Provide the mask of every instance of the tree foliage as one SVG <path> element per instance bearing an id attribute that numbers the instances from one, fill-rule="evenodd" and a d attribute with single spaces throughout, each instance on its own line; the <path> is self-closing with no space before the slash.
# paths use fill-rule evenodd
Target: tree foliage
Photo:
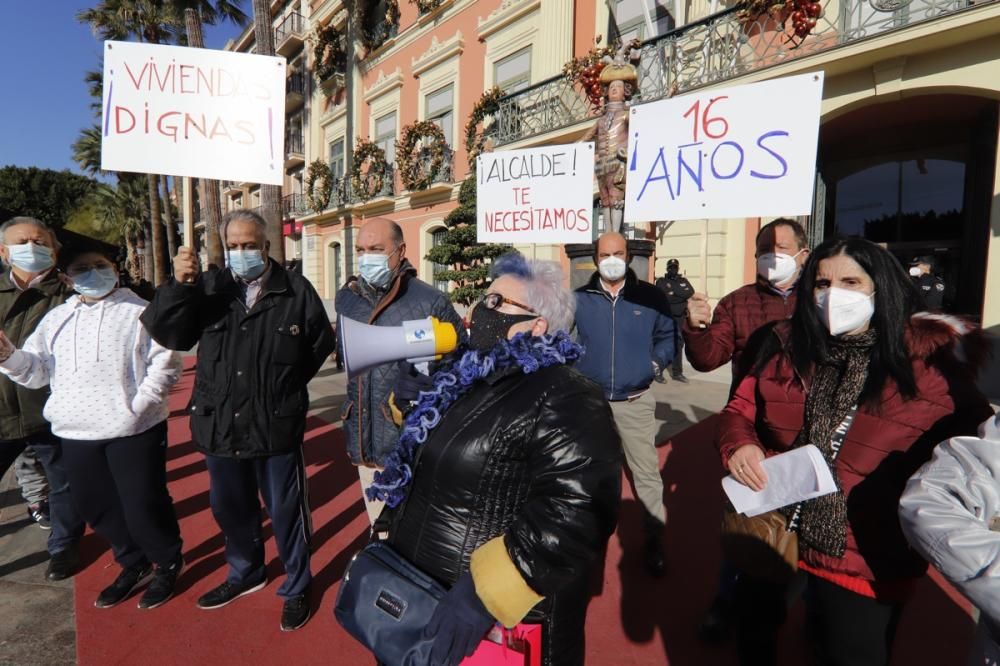
<path id="1" fill-rule="evenodd" d="M 27 216 L 39 219 L 54 227 L 62 227 L 82 204 L 96 185 L 95 181 L 67 170 L 59 171 L 29 167 L 6 166 L 0 169 L 0 222 L 15 216 Z"/>
<path id="2" fill-rule="evenodd" d="M 446 270 L 435 271 L 435 280 L 446 280 L 458 284 L 449 294 L 453 302 L 469 306 L 482 296 L 489 284 L 489 265 L 493 259 L 510 250 L 506 245 L 478 243 L 476 235 L 476 207 L 477 187 L 474 171 L 461 185 L 458 198 L 459 205 L 445 218 L 447 232 L 442 242 L 430 250 L 425 258 L 437 264 L 448 266 Z"/>

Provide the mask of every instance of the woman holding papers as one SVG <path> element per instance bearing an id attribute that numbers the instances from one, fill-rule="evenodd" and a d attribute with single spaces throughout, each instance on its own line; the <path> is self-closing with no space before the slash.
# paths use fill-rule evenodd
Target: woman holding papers
<path id="1" fill-rule="evenodd" d="M 769 483 L 761 462 L 768 456 L 813 443 L 822 453 L 840 489 L 836 492 L 782 509 L 799 537 L 799 568 L 805 579 L 810 640 L 817 665 L 887 665 L 898 618 L 914 582 L 924 573 L 927 564 L 908 548 L 897 518 L 898 501 L 907 479 L 928 459 L 935 443 L 956 435 L 971 433 L 992 410 L 974 385 L 977 362 L 985 356 L 984 336 L 967 322 L 951 317 L 918 313 L 919 298 L 901 265 L 884 249 L 862 239 L 832 240 L 822 243 L 807 260 L 799 286 L 801 296 L 791 319 L 759 333 L 753 368 L 721 415 L 719 445 L 723 464 L 737 481 L 759 492 Z M 784 588 L 742 575 L 736 595 L 741 663 L 774 664 L 776 634 L 785 614 Z"/>

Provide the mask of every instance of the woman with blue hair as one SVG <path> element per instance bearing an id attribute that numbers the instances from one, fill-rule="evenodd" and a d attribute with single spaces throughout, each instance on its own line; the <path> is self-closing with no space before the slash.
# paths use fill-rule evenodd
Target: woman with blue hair
<path id="1" fill-rule="evenodd" d="M 405 419 L 399 442 L 369 493 L 395 507 L 388 542 L 412 564 L 450 588 L 430 620 L 424 636 L 433 640 L 431 663 L 452 665 L 472 654 L 489 629 L 498 621 L 509 628 L 523 622 L 541 624 L 543 664 L 583 664 L 588 572 L 615 528 L 620 494 L 620 440 L 600 388 L 569 367 L 583 351 L 569 336 L 576 301 L 563 284 L 563 273 L 556 262 L 527 261 L 515 253 L 494 262 L 492 286 L 470 313 L 470 347 L 434 375 L 430 389 L 422 393 Z"/>

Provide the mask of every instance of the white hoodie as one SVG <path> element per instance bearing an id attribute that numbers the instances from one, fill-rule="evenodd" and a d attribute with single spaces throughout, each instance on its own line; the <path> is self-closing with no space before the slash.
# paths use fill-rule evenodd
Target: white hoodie
<path id="1" fill-rule="evenodd" d="M 24 345 L 0 365 L 0 371 L 17 383 L 33 389 L 49 384 L 51 393 L 43 412 L 56 436 L 75 440 L 100 440 L 124 437 L 144 432 L 168 417 L 167 395 L 181 375 L 180 355 L 153 341 L 138 319 L 148 303 L 127 289 L 117 289 L 105 298 L 87 305 L 76 295 L 46 314 Z"/>

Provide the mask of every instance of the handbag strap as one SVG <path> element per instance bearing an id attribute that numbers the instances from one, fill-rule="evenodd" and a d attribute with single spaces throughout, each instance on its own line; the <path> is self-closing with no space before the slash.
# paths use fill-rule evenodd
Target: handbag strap
<path id="1" fill-rule="evenodd" d="M 831 454 L 829 464 L 831 468 L 831 472 L 834 473 L 833 464 L 838 456 L 856 416 L 858 407 L 854 405 L 848 411 L 843 420 L 833 432 L 830 439 L 831 445 Z M 801 514 L 804 502 L 800 502 L 796 506 L 791 516 L 788 521 L 788 531 L 797 531 L 801 517 Z"/>

